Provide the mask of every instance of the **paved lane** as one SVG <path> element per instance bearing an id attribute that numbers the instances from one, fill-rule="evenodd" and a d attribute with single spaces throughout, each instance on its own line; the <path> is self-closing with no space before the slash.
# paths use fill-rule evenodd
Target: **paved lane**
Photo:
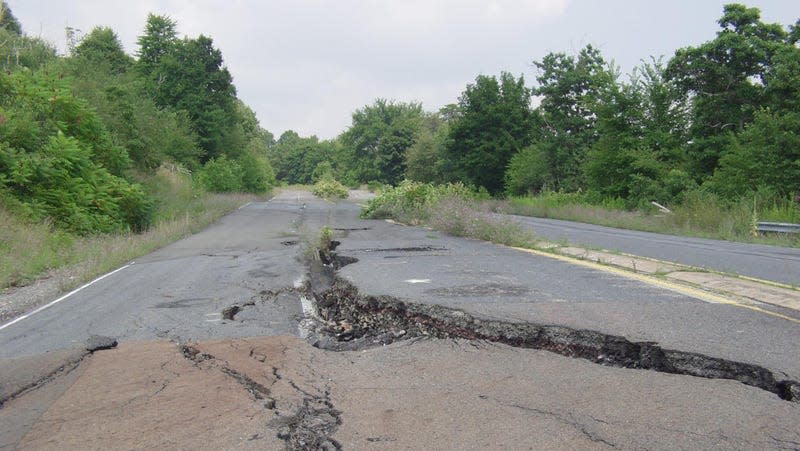
<path id="1" fill-rule="evenodd" d="M 775 246 L 739 243 L 717 240 L 676 236 L 620 229 L 568 221 L 520 216 L 508 215 L 542 238 L 554 241 L 565 240 L 569 243 L 616 251 L 725 272 L 733 273 L 793 285 L 800 285 L 800 248 L 787 248 Z"/>

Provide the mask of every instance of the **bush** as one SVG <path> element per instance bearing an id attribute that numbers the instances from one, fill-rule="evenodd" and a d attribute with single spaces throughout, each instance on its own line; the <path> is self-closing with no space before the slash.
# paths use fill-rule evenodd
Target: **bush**
<path id="1" fill-rule="evenodd" d="M 76 139 L 60 133 L 54 137 L 38 152 L 22 152 L 8 147 L 0 148 L 0 185 L 20 201 L 29 215 L 34 218 L 51 218 L 57 227 L 80 234 L 128 230 L 139 231 L 144 230 L 150 222 L 152 210 L 152 202 L 139 185 L 133 184 L 111 174 L 103 167 L 93 162 L 91 152 Z"/>
<path id="2" fill-rule="evenodd" d="M 392 218 L 405 223 L 414 224 L 426 223 L 435 229 L 456 236 L 465 236 L 513 246 L 528 246 L 532 244 L 533 237 L 512 220 L 501 220 L 479 206 L 479 201 L 487 198 L 487 193 L 477 193 L 460 183 L 439 185 L 435 185 L 405 180 L 398 187 L 387 189 L 367 203 L 360 215 L 364 218 L 380 219 Z"/>
<path id="3" fill-rule="evenodd" d="M 540 191 L 547 181 L 546 176 L 548 169 L 544 153 L 537 146 L 530 146 L 523 149 L 512 157 L 505 174 L 505 188 L 507 195 L 516 195 L 533 194 Z"/>
<path id="4" fill-rule="evenodd" d="M 327 177 L 322 179 L 314 185 L 312 192 L 315 196 L 327 199 L 337 198 L 344 199 L 349 196 L 349 191 L 346 186 L 331 177 Z"/>
<path id="5" fill-rule="evenodd" d="M 243 185 L 243 179 L 242 168 L 238 161 L 230 160 L 223 155 L 215 159 L 211 159 L 203 166 L 198 175 L 198 180 L 203 187 L 209 191 L 214 192 L 237 192 L 242 191 Z"/>
<path id="6" fill-rule="evenodd" d="M 247 152 L 239 159 L 239 163 L 242 169 L 242 187 L 244 191 L 255 193 L 263 193 L 268 191 L 275 186 L 275 176 L 272 168 L 266 158 L 255 154 L 254 152 Z"/>
<path id="7" fill-rule="evenodd" d="M 376 197 L 370 200 L 362 211 L 361 216 L 365 218 L 381 219 L 386 218 L 392 218 L 405 222 L 415 224 L 427 222 L 431 211 L 430 207 L 443 198 L 455 197 L 473 200 L 483 199 L 485 195 L 474 192 L 461 183 L 451 183 L 440 185 L 404 180 L 398 187 L 385 189 Z"/>

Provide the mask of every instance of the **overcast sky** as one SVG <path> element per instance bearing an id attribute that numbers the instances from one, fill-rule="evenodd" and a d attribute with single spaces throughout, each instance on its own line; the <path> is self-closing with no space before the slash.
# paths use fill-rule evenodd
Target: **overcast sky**
<path id="1" fill-rule="evenodd" d="M 495 75 L 505 70 L 524 77 L 529 85 L 534 85 L 536 72 L 531 63 L 550 52 L 575 52 L 587 44 L 598 46 L 607 60 L 614 60 L 625 74 L 650 55 L 670 57 L 677 48 L 700 44 L 714 37 L 724 1 L 698 0 L 498 0 L 490 1 L 468 0 L 296 0 L 292 1 L 218 0 L 6 0 L 28 34 L 41 36 L 63 50 L 65 26 L 89 32 L 94 26 L 107 26 L 116 31 L 128 53 L 135 54 L 148 12 L 167 15 L 177 21 L 179 36 L 195 37 L 201 33 L 211 37 L 221 51 L 238 90 L 238 96 L 255 110 L 262 126 L 278 136 L 285 130 L 294 130 L 304 136 L 315 134 L 322 139 L 335 137 L 350 125 L 351 112 L 379 98 L 421 102 L 428 111 L 456 101 L 462 90 L 480 74 Z M 800 0 L 757 0 L 746 4 L 760 8 L 763 20 L 788 25 L 800 18 Z"/>

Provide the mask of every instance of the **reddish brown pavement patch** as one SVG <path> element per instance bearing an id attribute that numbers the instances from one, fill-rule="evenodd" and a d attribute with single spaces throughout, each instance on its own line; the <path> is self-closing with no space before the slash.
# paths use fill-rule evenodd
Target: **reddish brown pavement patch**
<path id="1" fill-rule="evenodd" d="M 408 341 L 370 350 L 335 353 L 320 350 L 295 337 L 268 337 L 199 343 L 183 350 L 173 343 L 123 343 L 118 349 L 96 353 L 78 381 L 42 416 L 20 444 L 22 449 L 282 449 L 289 448 L 400 449 L 550 449 L 639 448 L 766 449 L 800 444 L 800 405 L 783 401 L 773 394 L 732 381 L 712 380 L 644 371 L 605 367 L 548 353 L 480 342 L 441 340 Z"/>
<path id="2" fill-rule="evenodd" d="M 267 413 L 241 386 L 223 373 L 202 368 L 183 357 L 176 344 L 165 342 L 123 343 L 118 349 L 96 353 L 83 375 L 39 420 L 19 444 L 20 449 L 235 449 L 264 449 L 264 444 L 256 444 L 250 439 L 263 437 Z M 277 447 L 281 443 L 276 439 L 270 441 Z"/>

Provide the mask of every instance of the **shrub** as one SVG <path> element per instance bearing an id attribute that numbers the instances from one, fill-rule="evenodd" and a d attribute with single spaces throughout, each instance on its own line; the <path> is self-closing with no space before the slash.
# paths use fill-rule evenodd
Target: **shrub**
<path id="1" fill-rule="evenodd" d="M 523 149 L 512 157 L 505 174 L 505 188 L 507 195 L 517 195 L 532 194 L 540 191 L 547 181 L 546 175 L 548 170 L 545 155 L 538 146 L 530 146 Z"/>
<path id="2" fill-rule="evenodd" d="M 327 199 L 337 198 L 344 199 L 349 196 L 349 191 L 346 186 L 331 177 L 326 177 L 315 183 L 312 193 L 316 196 Z"/>
<path id="3" fill-rule="evenodd" d="M 39 152 L 25 152 L 6 147 L 0 150 L 3 157 L 0 161 L 0 184 L 22 203 L 23 208 L 34 218 L 51 218 L 56 226 L 80 234 L 127 230 L 140 231 L 145 229 L 150 222 L 152 210 L 152 202 L 139 185 L 129 183 L 125 180 L 111 174 L 103 167 L 93 162 L 91 152 L 76 139 L 59 132 Z"/>
<path id="4" fill-rule="evenodd" d="M 214 192 L 235 192 L 242 191 L 243 187 L 243 177 L 241 165 L 236 160 L 230 160 L 223 155 L 217 158 L 209 160 L 198 173 L 198 180 L 203 187 L 209 191 Z"/>
<path id="5" fill-rule="evenodd" d="M 486 199 L 487 194 L 473 191 L 460 183 L 452 183 L 441 185 L 435 185 L 405 180 L 397 187 L 387 189 L 367 203 L 361 213 L 361 217 L 374 219 L 393 218 L 405 223 L 414 224 L 426 223 L 435 229 L 456 236 L 465 236 L 503 244 L 518 246 L 526 246 L 531 244 L 532 236 L 526 232 L 515 222 L 509 219 L 505 220 L 500 219 L 480 207 L 479 201 Z"/>
<path id="6" fill-rule="evenodd" d="M 453 197 L 460 197 L 475 200 L 485 196 L 474 192 L 461 183 L 452 183 L 437 185 L 406 180 L 396 187 L 385 189 L 376 197 L 370 200 L 362 211 L 361 216 L 365 218 L 381 219 L 386 218 L 393 218 L 404 222 L 417 224 L 428 220 L 431 206 L 442 198 Z"/>
<path id="7" fill-rule="evenodd" d="M 242 187 L 244 191 L 255 193 L 263 193 L 273 188 L 275 184 L 275 176 L 272 168 L 266 158 L 258 155 L 253 152 L 247 152 L 238 160 L 242 170 Z"/>

